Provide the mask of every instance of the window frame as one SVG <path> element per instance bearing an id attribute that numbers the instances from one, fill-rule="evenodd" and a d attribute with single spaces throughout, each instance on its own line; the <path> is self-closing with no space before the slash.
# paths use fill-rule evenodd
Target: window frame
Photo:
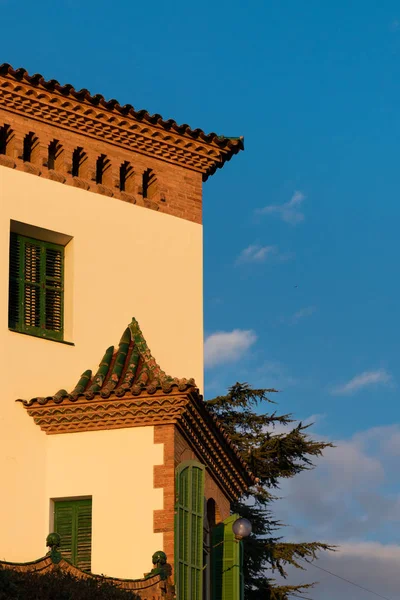
<path id="1" fill-rule="evenodd" d="M 64 341 L 64 316 L 65 246 L 24 235 L 11 231 L 9 253 L 10 260 L 9 269 L 9 305 L 8 324 L 10 330 L 56 341 Z M 39 291 L 38 299 L 39 305 L 39 326 L 26 324 L 25 305 L 25 293 L 27 286 L 38 287 Z M 48 290 L 60 293 L 60 329 L 50 329 L 46 327 L 46 318 L 48 314 L 46 310 L 46 294 Z M 39 282 L 32 282 L 26 278 L 26 258 L 25 249 L 28 244 L 39 247 Z M 52 285 L 58 278 L 49 276 L 46 271 L 46 255 L 48 250 L 59 252 L 61 257 L 59 285 Z M 15 273 L 13 273 L 11 262 L 15 252 L 18 261 L 18 265 Z M 17 307 L 12 302 L 12 292 L 13 282 L 16 289 Z M 11 322 L 11 312 L 14 308 L 18 318 Z M 15 249 L 12 247 L 15 242 Z"/>

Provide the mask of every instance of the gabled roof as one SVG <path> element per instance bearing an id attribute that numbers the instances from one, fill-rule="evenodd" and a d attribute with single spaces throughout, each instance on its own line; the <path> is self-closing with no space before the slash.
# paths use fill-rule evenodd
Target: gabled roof
<path id="1" fill-rule="evenodd" d="M 255 483 L 256 479 L 219 421 L 208 409 L 193 379 L 175 378 L 164 373 L 151 353 L 135 318 L 124 331 L 117 349 L 112 346 L 107 349 L 94 376 L 90 369 L 84 372 L 71 392 L 62 389 L 52 396 L 33 398 L 29 400 L 19 400 L 38 426 L 48 434 L 73 433 L 144 426 L 176 425 L 210 470 L 231 499 L 235 499 L 246 489 Z"/>
<path id="2" fill-rule="evenodd" d="M 171 392 L 174 388 L 180 391 L 185 391 L 196 386 L 194 379 L 180 379 L 169 376 L 162 370 L 153 357 L 136 319 L 132 318 L 131 322 L 124 332 L 117 348 L 110 346 L 106 351 L 95 374 L 91 370 L 87 370 L 81 375 L 75 387 L 69 392 L 63 388 L 52 396 L 44 397 L 36 397 L 29 400 L 20 400 L 26 406 L 30 406 L 36 403 L 44 405 L 51 401 L 59 404 L 66 400 L 74 401 L 83 397 L 88 400 L 98 397 L 105 398 L 112 396 L 120 398 L 128 393 L 137 396 L 145 390 L 149 395 L 161 389 L 165 394 Z"/>

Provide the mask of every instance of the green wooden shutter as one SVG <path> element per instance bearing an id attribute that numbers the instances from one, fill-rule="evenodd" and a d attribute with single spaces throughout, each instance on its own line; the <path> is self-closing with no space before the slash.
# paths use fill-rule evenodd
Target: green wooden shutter
<path id="1" fill-rule="evenodd" d="M 176 510 L 175 546 L 176 550 L 176 575 L 177 597 L 181 600 L 202 600 L 203 542 L 204 496 L 204 467 L 192 460 L 179 467 L 177 471 L 176 484 L 177 503 Z"/>
<path id="2" fill-rule="evenodd" d="M 63 327 L 63 248 L 59 248 L 52 245 L 48 245 L 44 247 L 45 257 L 45 270 L 44 274 L 45 282 L 44 289 L 45 293 L 44 306 L 44 328 L 55 333 L 62 333 Z"/>
<path id="3" fill-rule="evenodd" d="M 74 521 L 73 508 L 73 502 L 55 502 L 54 525 L 54 531 L 60 535 L 61 541 L 60 549 L 64 557 L 71 562 L 74 563 L 73 554 Z"/>
<path id="4" fill-rule="evenodd" d="M 63 340 L 63 301 L 64 291 L 63 287 L 64 271 L 64 248 L 61 246 L 29 238 L 11 233 L 10 240 L 9 300 L 9 327 L 22 332 L 58 340 Z"/>
<path id="5" fill-rule="evenodd" d="M 61 544 L 60 549 L 64 558 L 68 560 L 77 567 L 85 571 L 90 571 L 91 567 L 91 547 L 92 525 L 92 501 L 88 498 L 87 500 L 59 501 L 55 502 L 54 525 L 54 530 L 61 536 Z"/>
<path id="6" fill-rule="evenodd" d="M 20 320 L 20 291 L 21 287 L 20 283 L 21 279 L 20 243 L 19 237 L 15 234 L 11 232 L 10 239 L 9 264 L 9 307 L 8 316 L 9 328 L 15 329 L 18 327 Z"/>
<path id="7" fill-rule="evenodd" d="M 239 515 L 232 515 L 223 522 L 213 528 L 212 537 L 212 600 L 243 600 L 243 583 L 241 575 L 242 566 L 241 563 L 241 547 L 242 543 L 237 541 L 232 530 L 232 525 Z"/>
<path id="8" fill-rule="evenodd" d="M 25 238 L 21 238 L 22 243 L 23 255 L 23 323 L 26 329 L 40 332 L 41 320 L 41 314 L 43 306 L 42 298 L 41 263 L 41 246 L 39 242 L 34 242 Z"/>
<path id="9" fill-rule="evenodd" d="M 92 526 L 92 504 L 91 500 L 77 502 L 76 509 L 76 566 L 82 570 L 86 571 L 90 571 L 91 567 L 91 548 Z"/>

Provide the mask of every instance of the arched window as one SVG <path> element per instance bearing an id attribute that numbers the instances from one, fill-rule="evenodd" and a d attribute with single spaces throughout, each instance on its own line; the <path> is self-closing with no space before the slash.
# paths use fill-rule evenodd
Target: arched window
<path id="1" fill-rule="evenodd" d="M 25 137 L 23 143 L 23 161 L 32 163 L 37 165 L 39 158 L 39 141 L 37 137 L 33 132 L 29 132 Z"/>
<path id="2" fill-rule="evenodd" d="M 152 199 L 157 195 L 158 189 L 157 181 L 155 173 L 151 169 L 147 169 L 143 174 L 142 188 L 143 190 L 143 198 Z"/>
<path id="3" fill-rule="evenodd" d="M 11 156 L 12 154 L 11 141 L 14 136 L 14 132 L 9 125 L 5 124 L 4 126 L 0 128 L 0 154 Z"/>
<path id="4" fill-rule="evenodd" d="M 87 155 L 84 151 L 82 147 L 77 147 L 74 151 L 72 157 L 72 176 L 75 177 L 87 178 Z"/>
<path id="5" fill-rule="evenodd" d="M 203 530 L 204 508 L 204 466 L 195 461 L 188 461 L 179 465 L 176 472 L 176 495 L 177 499 L 176 510 L 175 549 L 175 580 L 178 600 L 202 600 L 203 574 Z"/>
<path id="6" fill-rule="evenodd" d="M 59 141 L 55 139 L 49 144 L 48 151 L 48 169 L 58 171 L 62 170 L 63 153 L 63 149 Z"/>
<path id="7" fill-rule="evenodd" d="M 133 168 L 128 161 L 126 161 L 120 165 L 120 192 L 134 193 L 134 172 Z"/>
<path id="8" fill-rule="evenodd" d="M 111 166 L 110 160 L 106 157 L 107 156 L 103 154 L 98 157 L 96 164 L 96 183 L 111 187 L 112 183 L 112 179 Z"/>

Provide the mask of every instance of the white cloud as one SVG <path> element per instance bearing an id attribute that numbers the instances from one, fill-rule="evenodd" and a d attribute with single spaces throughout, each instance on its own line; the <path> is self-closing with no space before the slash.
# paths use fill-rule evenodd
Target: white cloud
<path id="1" fill-rule="evenodd" d="M 373 371 L 366 371 L 354 377 L 346 383 L 336 388 L 332 391 L 332 394 L 337 395 L 350 395 L 364 388 L 374 385 L 389 385 L 392 381 L 392 376 L 384 369 L 380 369 Z"/>
<path id="2" fill-rule="evenodd" d="M 350 598 L 354 600 L 365 600 L 375 597 L 365 590 L 370 590 L 382 598 L 393 599 L 398 597 L 400 557 L 400 546 L 395 544 L 385 544 L 377 542 L 360 542 L 358 543 L 344 543 L 333 553 L 321 553 L 318 560 L 309 565 L 304 562 L 300 563 L 307 571 L 300 571 L 294 568 L 288 570 L 289 576 L 287 583 L 294 584 L 307 583 L 315 581 L 319 582 L 306 596 L 321 600 L 337 600 L 337 598 Z M 282 579 L 275 574 L 277 582 L 283 583 Z"/>
<path id="3" fill-rule="evenodd" d="M 204 359 L 206 367 L 213 367 L 217 365 L 236 361 L 256 342 L 257 338 L 255 331 L 236 329 L 230 332 L 216 332 L 210 335 L 205 339 L 204 348 Z"/>
<path id="4" fill-rule="evenodd" d="M 282 498 L 274 503 L 274 517 L 290 525 L 280 531 L 286 540 L 295 542 L 316 540 L 338 545 L 337 553 L 319 553 L 320 559 L 312 565 L 302 564 L 308 572 L 288 568 L 288 584 L 320 582 L 308 596 L 320 600 L 335 600 L 339 598 L 350 598 L 354 600 L 362 600 L 370 596 L 365 592 L 317 568 L 321 567 L 390 599 L 397 598 L 399 585 L 400 551 L 397 534 L 400 524 L 400 489 L 396 478 L 399 454 L 400 424 L 383 425 L 358 432 L 349 438 L 334 442 L 336 447 L 325 449 L 323 457 L 315 461 L 317 465 L 315 470 L 303 472 L 292 479 L 284 480 L 278 495 Z M 316 433 L 314 425 L 311 439 L 325 439 Z M 315 421 L 315 416 L 311 416 L 304 422 Z"/>
<path id="5" fill-rule="evenodd" d="M 277 249 L 276 246 L 262 246 L 257 244 L 253 244 L 242 250 L 242 251 L 237 259 L 236 263 L 260 262 L 264 262 L 268 257 L 277 253 Z"/>
<path id="6" fill-rule="evenodd" d="M 316 307 L 314 306 L 309 306 L 301 309 L 296 312 L 291 318 L 291 322 L 295 324 L 296 323 L 302 319 L 303 319 L 312 315 L 316 311 Z"/>
<path id="7" fill-rule="evenodd" d="M 282 205 L 269 205 L 255 211 L 258 214 L 278 214 L 282 220 L 293 225 L 295 225 L 305 220 L 304 214 L 300 210 L 301 205 L 306 197 L 301 191 L 295 191 L 290 200 Z"/>
<path id="8" fill-rule="evenodd" d="M 273 361 L 265 361 L 257 370 L 258 376 L 266 380 L 266 386 L 282 390 L 297 383 L 296 379 L 289 374 L 287 368 L 283 364 L 278 361 Z"/>

